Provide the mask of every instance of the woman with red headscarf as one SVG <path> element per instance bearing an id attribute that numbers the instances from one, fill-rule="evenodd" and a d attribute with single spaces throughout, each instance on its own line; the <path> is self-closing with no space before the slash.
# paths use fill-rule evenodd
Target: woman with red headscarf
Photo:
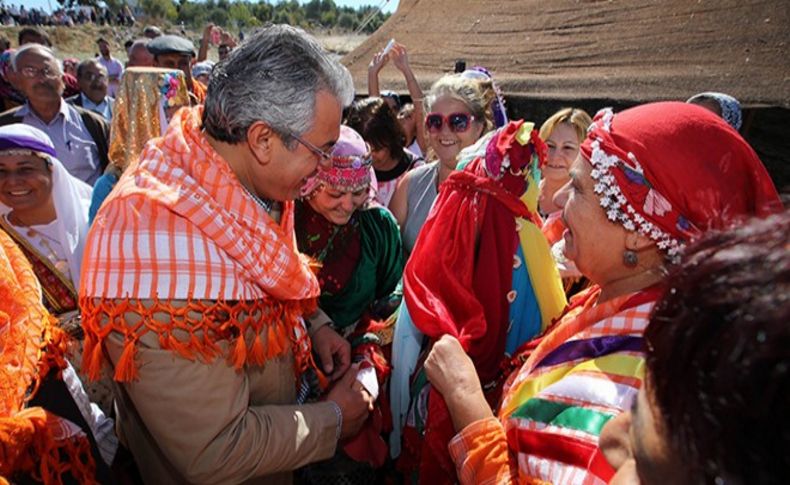
<path id="1" fill-rule="evenodd" d="M 507 380 L 496 418 L 486 402 L 474 366 L 462 347 L 468 336 L 453 330 L 453 322 L 436 320 L 432 324 L 445 334 L 435 345 L 425 364 L 427 377 L 444 399 L 457 434 L 448 446 L 461 483 L 539 482 L 544 483 L 605 483 L 614 473 L 597 446 L 602 425 L 628 408 L 641 387 L 644 370 L 644 332 L 651 310 L 662 292 L 666 266 L 675 263 L 684 245 L 710 229 L 727 227 L 747 216 L 764 216 L 781 208 L 778 195 L 764 167 L 748 144 L 722 120 L 701 108 L 680 103 L 655 103 L 629 109 L 617 115 L 606 109 L 597 115 L 571 171 L 571 180 L 554 198 L 563 209 L 565 253 L 594 284 L 571 301 L 562 318 L 540 338 L 524 345 L 515 360 L 520 366 Z M 420 277 L 418 268 L 407 266 L 405 278 Z"/>

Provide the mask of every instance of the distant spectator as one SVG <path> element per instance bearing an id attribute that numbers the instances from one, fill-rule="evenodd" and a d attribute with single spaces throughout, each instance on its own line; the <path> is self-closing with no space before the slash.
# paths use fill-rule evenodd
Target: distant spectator
<path id="1" fill-rule="evenodd" d="M 406 149 L 418 157 L 423 157 L 423 153 L 417 139 L 418 124 L 415 115 L 415 105 L 412 103 L 406 103 L 401 108 L 397 115 L 398 121 L 404 133 Z M 421 123 L 418 129 L 422 129 Z"/>
<path id="2" fill-rule="evenodd" d="M 38 28 L 32 27 L 27 27 L 20 30 L 18 34 L 18 43 L 20 47 L 26 44 L 33 43 L 40 44 L 51 48 L 52 46 L 50 39 L 47 33 Z"/>
<path id="3" fill-rule="evenodd" d="M 396 42 L 385 54 L 386 48 L 376 53 L 369 63 L 368 72 L 368 96 L 373 97 L 382 97 L 398 116 L 398 120 L 406 137 L 405 145 L 409 151 L 420 157 L 424 155 L 428 146 L 427 134 L 423 125 L 425 115 L 422 102 L 424 94 L 410 66 L 406 47 Z M 403 76 L 411 98 L 410 109 L 406 109 L 399 95 L 393 91 L 381 91 L 379 85 L 379 73 L 391 59 L 392 64 Z"/>
<path id="4" fill-rule="evenodd" d="M 223 44 L 218 47 L 218 59 L 221 61 L 225 59 L 229 54 L 232 49 L 233 48 L 229 45 L 227 44 Z"/>
<path id="5" fill-rule="evenodd" d="M 103 171 L 108 162 L 108 124 L 98 115 L 67 103 L 62 98 L 64 87 L 60 64 L 51 49 L 41 45 L 34 44 L 21 47 L 11 58 L 11 63 L 15 84 L 28 100 L 24 105 L 5 112 L 0 117 L 0 126 L 16 123 L 23 123 L 37 128 L 45 132 L 52 140 L 58 157 L 69 172 L 76 177 L 90 184 L 94 182 Z"/>
<path id="6" fill-rule="evenodd" d="M 206 88 L 200 83 L 193 83 L 191 65 L 195 56 L 194 47 L 191 41 L 185 38 L 174 35 L 164 35 L 151 40 L 148 44 L 148 49 L 154 57 L 154 67 L 173 69 L 178 69 L 184 72 L 189 90 L 197 99 L 198 103 L 202 104 L 206 96 Z"/>
<path id="7" fill-rule="evenodd" d="M 130 48 L 131 48 L 134 43 L 134 40 L 132 39 L 128 39 L 124 44 L 124 48 L 128 58 Z"/>
<path id="8" fill-rule="evenodd" d="M 67 58 L 63 60 L 63 68 L 64 74 L 68 74 L 72 76 L 77 77 L 77 67 L 80 61 L 75 58 Z"/>
<path id="9" fill-rule="evenodd" d="M 204 86 L 208 86 L 209 76 L 215 64 L 211 61 L 205 61 L 194 64 L 192 68 L 192 75 L 194 79 L 201 82 Z"/>
<path id="10" fill-rule="evenodd" d="M 687 100 L 687 103 L 696 104 L 705 108 L 711 111 L 722 118 L 736 130 L 740 130 L 742 123 L 742 114 L 739 101 L 735 98 L 727 94 L 715 92 L 704 92 L 696 95 Z"/>
<path id="11" fill-rule="evenodd" d="M 145 37 L 149 39 L 153 39 L 162 36 L 162 32 L 161 31 L 158 27 L 154 26 L 147 26 L 144 30 L 143 34 Z"/>
<path id="12" fill-rule="evenodd" d="M 137 39 L 131 46 L 128 51 L 128 58 L 127 67 L 154 67 L 154 57 L 148 49 L 148 39 Z"/>
<path id="13" fill-rule="evenodd" d="M 10 41 L 7 37 L 3 35 L 4 36 L 0 36 L 0 52 L 2 52 L 10 48 Z"/>
<path id="14" fill-rule="evenodd" d="M 209 46 L 213 44 L 218 46 L 218 59 L 221 61 L 225 59 L 233 48 L 237 45 L 236 41 L 230 33 L 211 23 L 209 23 L 205 28 L 202 36 L 197 58 L 197 62 L 202 62 L 208 59 L 208 54 Z"/>
<path id="15" fill-rule="evenodd" d="M 395 114 L 383 98 L 366 98 L 355 101 L 348 110 L 345 123 L 360 134 L 370 146 L 370 154 L 377 181 L 376 201 L 383 206 L 387 207 L 396 189 L 398 183 L 410 169 L 422 164 L 422 160 L 406 150 L 404 145 L 405 137 Z"/>
<path id="16" fill-rule="evenodd" d="M 113 98 L 108 95 L 108 77 L 106 68 L 97 60 L 93 59 L 89 59 L 81 62 L 78 66 L 77 71 L 77 77 L 80 87 L 80 94 L 70 97 L 65 100 L 69 103 L 83 108 L 98 114 L 109 122 L 112 118 L 112 110 Z"/>
<path id="17" fill-rule="evenodd" d="M 387 90 L 382 90 L 380 96 L 380 97 L 384 99 L 394 113 L 398 113 L 401 108 L 401 100 L 399 95 L 395 91 Z"/>
<path id="18" fill-rule="evenodd" d="M 124 69 L 123 63 L 111 55 L 109 42 L 103 38 L 99 38 L 97 42 L 100 52 L 100 56 L 96 59 L 106 68 L 109 82 L 109 87 L 108 91 L 110 96 L 114 97 Z"/>
<path id="19" fill-rule="evenodd" d="M 13 77 L 13 72 L 11 66 L 11 57 L 16 49 L 9 49 L 0 54 L 0 112 L 14 108 L 25 103 L 25 99 L 23 94 L 11 84 Z"/>

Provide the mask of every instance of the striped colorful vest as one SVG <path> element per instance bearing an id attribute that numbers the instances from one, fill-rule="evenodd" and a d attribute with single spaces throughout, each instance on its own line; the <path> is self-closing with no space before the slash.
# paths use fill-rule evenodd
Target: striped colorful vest
<path id="1" fill-rule="evenodd" d="M 574 306 L 544 339 L 506 386 L 499 416 L 506 430 L 509 447 L 516 456 L 521 480 L 526 483 L 585 484 L 607 483 L 613 472 L 598 448 L 599 435 L 604 425 L 613 417 L 629 408 L 641 385 L 644 373 L 643 333 L 648 323 L 650 313 L 660 293 L 659 289 L 649 289 L 595 305 L 600 289 L 593 287 L 580 294 Z"/>

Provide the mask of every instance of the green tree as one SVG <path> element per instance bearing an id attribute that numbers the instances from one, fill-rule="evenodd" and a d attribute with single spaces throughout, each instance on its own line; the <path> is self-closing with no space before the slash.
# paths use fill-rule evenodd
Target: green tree
<path id="1" fill-rule="evenodd" d="M 217 7 L 209 12 L 207 20 L 212 23 L 219 26 L 228 26 L 230 17 L 228 11 Z"/>
<path id="2" fill-rule="evenodd" d="M 251 4 L 251 12 L 260 23 L 263 23 L 271 21 L 274 15 L 274 8 L 269 3 L 263 2 L 259 2 Z"/>
<path id="3" fill-rule="evenodd" d="M 341 29 L 350 30 L 355 29 L 358 24 L 357 18 L 353 13 L 343 12 L 337 19 L 337 24 Z"/>
<path id="4" fill-rule="evenodd" d="M 303 6 L 304 14 L 306 19 L 317 23 L 320 21 L 321 15 L 321 10 L 322 4 L 321 0 L 312 0 L 307 3 Z"/>
<path id="5" fill-rule="evenodd" d="M 230 7 L 229 14 L 231 21 L 235 23 L 236 26 L 241 27 L 252 27 L 260 25 L 260 21 L 255 17 L 251 11 L 250 4 L 246 2 L 236 1 Z"/>
<path id="6" fill-rule="evenodd" d="M 149 16 L 153 18 L 175 21 L 177 19 L 178 15 L 175 5 L 171 0 L 141 0 L 140 5 L 143 11 Z"/>
<path id="7" fill-rule="evenodd" d="M 320 22 L 322 26 L 327 27 L 333 27 L 337 22 L 337 14 L 335 10 L 330 10 L 322 13 Z"/>

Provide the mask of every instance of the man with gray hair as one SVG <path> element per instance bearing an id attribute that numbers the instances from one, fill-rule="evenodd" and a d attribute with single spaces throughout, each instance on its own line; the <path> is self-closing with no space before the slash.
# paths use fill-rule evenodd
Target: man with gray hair
<path id="1" fill-rule="evenodd" d="M 293 201 L 320 164 L 326 165 L 339 134 L 342 108 L 352 102 L 353 88 L 350 73 L 301 30 L 276 24 L 260 31 L 236 49 L 212 71 L 205 105 L 182 109 L 175 114 L 163 136 L 148 143 L 136 163 L 128 167 L 96 216 L 86 244 L 80 298 L 86 342 L 84 369 L 95 379 L 108 360 L 117 383 L 118 422 L 125 442 L 135 456 L 145 483 L 291 483 L 291 470 L 334 456 L 339 440 L 356 434 L 372 407 L 372 399 L 357 378 L 357 366 L 351 366 L 349 344 L 328 325 L 329 319 L 315 308 L 320 288 L 308 262 L 297 251 L 293 229 Z"/>
<path id="2" fill-rule="evenodd" d="M 0 126 L 16 123 L 24 123 L 35 127 L 47 133 L 53 143 L 59 159 L 71 174 L 91 185 L 103 172 L 108 163 L 108 148 L 109 128 L 105 120 L 98 115 L 82 108 L 66 103 L 62 97 L 64 90 L 63 75 L 60 63 L 48 47 L 38 44 L 25 44 L 12 55 L 10 77 L 12 83 L 25 97 L 27 102 L 23 105 L 0 114 Z"/>

